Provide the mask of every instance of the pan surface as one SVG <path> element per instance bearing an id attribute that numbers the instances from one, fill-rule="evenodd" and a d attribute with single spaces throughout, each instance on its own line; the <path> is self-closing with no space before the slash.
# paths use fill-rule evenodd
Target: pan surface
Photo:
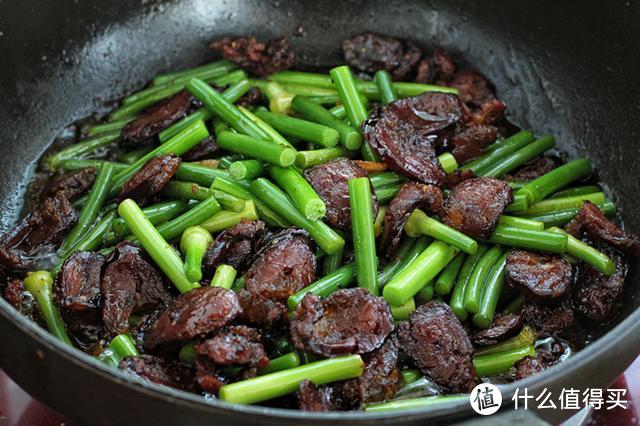
<path id="1" fill-rule="evenodd" d="M 4 230 L 17 220 L 24 191 L 37 159 L 66 124 L 107 108 L 105 103 L 141 86 L 157 73 L 192 66 L 215 58 L 205 47 L 211 39 L 230 34 L 251 34 L 263 39 L 287 34 L 295 48 L 299 68 L 326 67 L 340 62 L 340 40 L 358 32 L 372 30 L 394 36 L 413 38 L 425 48 L 441 46 L 486 75 L 497 87 L 499 97 L 507 102 L 509 119 L 520 127 L 555 135 L 560 148 L 572 156 L 587 155 L 594 163 L 621 211 L 627 228 L 640 234 L 640 182 L 635 176 L 640 146 L 640 2 L 582 2 L 578 8 L 568 2 L 450 1 L 261 1 L 257 0 L 165 2 L 122 0 L 116 2 L 64 0 L 48 1 L 25 0 L 0 3 L 0 132 L 0 225 Z M 426 419 L 451 421 L 472 414 L 469 403 L 454 403 L 430 410 L 371 416 L 360 413 L 314 414 L 261 407 L 231 406 L 136 380 L 103 366 L 86 355 L 68 349 L 18 314 L 0 297 L 0 367 L 29 392 L 78 424 L 120 424 L 153 425 L 218 423 L 223 424 L 344 424 L 417 422 L 424 424 Z M 562 388 L 606 387 L 640 353 L 640 286 L 637 263 L 631 265 L 625 307 L 604 335 L 566 362 L 517 384 L 537 394 L 544 386 L 558 396 Z M 504 400 L 509 402 L 516 385 L 503 387 Z"/>

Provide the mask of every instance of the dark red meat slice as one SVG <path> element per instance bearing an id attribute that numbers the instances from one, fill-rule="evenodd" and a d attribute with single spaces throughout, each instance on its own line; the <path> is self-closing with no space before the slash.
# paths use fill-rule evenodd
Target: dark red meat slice
<path id="1" fill-rule="evenodd" d="M 497 137 L 497 129 L 492 126 L 482 124 L 478 125 L 473 125 L 465 127 L 461 130 L 456 132 L 451 139 L 452 153 L 455 158 L 459 163 L 463 163 L 480 156 L 488 145 L 495 141 Z"/>
<path id="2" fill-rule="evenodd" d="M 255 377 L 259 370 L 258 367 L 252 367 L 249 363 L 242 366 L 238 365 L 236 367 L 242 367 L 239 372 L 234 368 L 227 368 L 227 366 L 218 364 L 204 354 L 196 356 L 195 362 L 196 370 L 196 380 L 198 385 L 202 391 L 213 394 L 217 394 L 220 388 L 224 385 L 233 382 Z M 222 349 L 219 355 L 224 358 L 227 355 L 234 356 L 235 352 L 230 346 Z M 260 364 L 264 363 L 262 356 L 258 355 L 254 360 Z M 240 350 L 239 355 L 244 356 Z M 200 349 L 206 350 L 204 347 Z"/>
<path id="3" fill-rule="evenodd" d="M 452 153 L 459 163 L 463 163 L 480 156 L 488 145 L 495 141 L 499 135 L 503 136 L 503 129 L 496 126 L 505 124 L 504 113 L 507 105 L 498 99 L 493 98 L 484 102 L 477 108 L 473 107 L 469 108 L 465 103 L 463 110 L 463 120 L 458 125 L 449 145 L 452 149 Z"/>
<path id="4" fill-rule="evenodd" d="M 378 70 L 386 70 L 391 74 L 394 80 L 401 80 L 409 77 L 416 66 L 421 57 L 421 50 L 413 42 L 380 35 L 368 31 L 343 41 L 342 46 L 343 54 L 346 62 L 352 69 L 368 73 L 373 73 Z"/>
<path id="5" fill-rule="evenodd" d="M 21 311 L 22 306 L 23 302 L 23 293 L 26 291 L 23 284 L 22 280 L 16 278 L 12 278 L 7 281 L 6 287 L 3 292 L 4 297 L 16 310 Z"/>
<path id="6" fill-rule="evenodd" d="M 428 59 L 421 59 L 418 63 L 416 71 L 416 75 L 414 81 L 418 83 L 428 84 L 433 82 L 436 71 L 434 64 Z"/>
<path id="7" fill-rule="evenodd" d="M 247 322 L 264 326 L 270 326 L 283 320 L 286 316 L 288 312 L 287 308 L 283 302 L 282 302 L 258 296 L 243 289 L 238 292 L 238 297 L 242 308 L 242 312 L 243 317 Z"/>
<path id="8" fill-rule="evenodd" d="M 176 362 L 157 357 L 152 355 L 143 354 L 138 356 L 125 358 L 120 363 L 119 368 L 129 373 L 146 380 L 159 384 L 191 392 L 195 391 L 193 371 L 189 368 Z"/>
<path id="9" fill-rule="evenodd" d="M 560 333 L 572 326 L 575 320 L 574 312 L 566 302 L 556 306 L 547 306 L 530 303 L 526 303 L 523 307 L 522 313 L 525 323 L 531 326 L 542 334 L 547 335 Z"/>
<path id="10" fill-rule="evenodd" d="M 215 137 L 211 135 L 184 154 L 180 158 L 184 161 L 197 161 L 211 158 L 217 153 L 219 148 L 215 141 Z"/>
<path id="11" fill-rule="evenodd" d="M 76 214 L 66 196 L 60 191 L 55 196 L 45 198 L 38 210 L 29 214 L 16 226 L 0 237 L 0 264 L 10 269 L 16 270 L 35 269 L 42 261 L 46 261 L 48 256 L 52 255 L 57 245 L 62 241 L 68 230 L 72 227 L 76 220 Z"/>
<path id="12" fill-rule="evenodd" d="M 295 56 L 286 37 L 282 37 L 269 40 L 266 44 L 257 41 L 255 37 L 226 37 L 211 44 L 210 47 L 222 54 L 224 58 L 232 62 L 252 74 L 258 76 L 265 76 L 289 68 L 294 64 Z"/>
<path id="13" fill-rule="evenodd" d="M 81 195 L 91 188 L 94 182 L 96 175 L 96 169 L 93 167 L 89 167 L 65 174 L 55 179 L 52 183 L 48 185 L 44 192 L 44 196 L 47 197 L 55 196 L 57 193 L 61 192 L 63 196 L 70 200 L 72 200 Z"/>
<path id="14" fill-rule="evenodd" d="M 4 298 L 17 310 L 26 316 L 30 317 L 34 313 L 35 302 L 32 297 L 27 293 L 22 280 L 15 278 L 9 278 L 3 292 Z"/>
<path id="15" fill-rule="evenodd" d="M 470 110 L 467 108 L 465 112 L 465 121 L 467 126 L 482 125 L 495 126 L 504 124 L 504 112 L 506 108 L 506 104 L 498 99 L 493 98 L 482 103 L 481 108 L 474 108 Z"/>
<path id="16" fill-rule="evenodd" d="M 253 221 L 243 220 L 242 222 L 220 233 L 209 247 L 205 255 L 203 262 L 203 267 L 208 274 L 213 273 L 218 266 L 222 264 L 227 264 L 232 266 L 237 269 L 242 269 L 252 256 L 256 248 L 255 245 L 263 235 L 265 230 L 265 223 L 259 220 Z"/>
<path id="17" fill-rule="evenodd" d="M 341 402 L 337 394 L 338 392 L 331 386 L 315 386 L 311 381 L 305 380 L 300 383 L 297 395 L 300 410 L 307 411 L 318 412 L 337 411 L 341 409 Z"/>
<path id="18" fill-rule="evenodd" d="M 482 346 L 487 346 L 494 345 L 509 338 L 516 336 L 523 328 L 524 325 L 522 316 L 518 314 L 497 314 L 494 319 L 490 328 L 479 330 L 471 336 L 471 340 L 475 345 Z"/>
<path id="19" fill-rule="evenodd" d="M 443 49 L 435 48 L 432 57 L 421 59 L 418 64 L 415 81 L 419 83 L 435 83 L 442 85 L 447 85 L 454 77 L 456 68 L 453 60 Z"/>
<path id="20" fill-rule="evenodd" d="M 459 91 L 459 96 L 462 101 L 472 107 L 480 108 L 482 104 L 495 98 L 494 89 L 486 78 L 476 71 L 470 70 L 461 70 L 455 74 L 455 76 L 449 85 L 458 89 Z"/>
<path id="21" fill-rule="evenodd" d="M 456 67 L 454 62 L 450 55 L 444 50 L 440 48 L 435 48 L 432 57 L 433 61 L 436 71 L 436 79 L 440 82 L 449 82 L 453 79 L 455 75 Z"/>
<path id="22" fill-rule="evenodd" d="M 145 204 L 152 199 L 153 196 L 160 192 L 176 173 L 180 165 L 181 161 L 179 157 L 170 154 L 157 156 L 152 158 L 124 184 L 118 196 L 118 201 L 120 202 L 128 198 L 135 200 L 140 204 Z"/>
<path id="23" fill-rule="evenodd" d="M 204 336 L 222 329 L 231 321 L 237 317 L 241 310 L 239 302 L 235 292 L 219 287 L 203 287 L 192 290 L 177 297 L 172 303 L 169 308 L 162 313 L 146 333 L 145 342 L 145 347 L 150 350 L 161 344 L 169 344 Z"/>
<path id="24" fill-rule="evenodd" d="M 200 389 L 204 392 L 217 395 L 220 388 L 231 381 L 229 377 L 226 376 L 222 370 L 218 369 L 216 365 L 206 357 L 196 357 L 196 381 Z"/>
<path id="25" fill-rule="evenodd" d="M 560 362 L 562 356 L 565 352 L 565 348 L 559 343 L 554 343 L 548 348 L 540 348 L 536 349 L 536 356 L 532 357 L 528 356 L 519 361 L 515 365 L 515 379 L 520 380 L 538 373 Z"/>
<path id="26" fill-rule="evenodd" d="M 3 291 L 4 298 L 19 312 L 27 317 L 40 324 L 44 324 L 42 316 L 34 297 L 26 291 L 22 280 L 14 277 L 7 279 L 6 286 Z"/>
<path id="27" fill-rule="evenodd" d="M 599 247 L 599 249 L 610 257 L 614 262 L 616 266 L 616 271 L 612 276 L 607 276 L 601 273 L 588 264 L 582 263 L 576 282 L 576 286 L 573 296 L 574 307 L 576 311 L 580 313 L 590 320 L 598 322 L 605 322 L 615 315 L 619 311 L 622 304 L 622 299 L 628 267 L 627 263 L 623 256 L 614 250 L 606 247 Z"/>
<path id="28" fill-rule="evenodd" d="M 403 229 L 413 210 L 426 206 L 430 212 L 440 213 L 443 202 L 443 193 L 439 188 L 432 185 L 426 185 L 414 182 L 409 182 L 402 185 L 397 195 L 393 198 L 385 215 L 384 225 L 380 243 L 381 251 L 388 260 L 396 253 L 401 239 Z"/>
<path id="29" fill-rule="evenodd" d="M 607 219 L 597 206 L 589 201 L 585 201 L 583 206 L 579 212 L 565 228 L 569 233 L 578 238 L 580 238 L 583 232 L 587 234 L 589 238 L 609 245 L 627 254 L 635 256 L 640 256 L 640 239 L 634 235 L 627 233 L 619 227 Z"/>
<path id="30" fill-rule="evenodd" d="M 136 147 L 145 142 L 186 115 L 191 106 L 193 98 L 187 91 L 181 91 L 167 99 L 153 105 L 145 110 L 132 121 L 127 124 L 122 130 L 121 138 L 119 144 L 124 147 Z"/>
<path id="31" fill-rule="evenodd" d="M 102 328 L 101 313 L 101 300 L 100 283 L 102 268 L 106 259 L 101 255 L 93 252 L 74 252 L 64 263 L 59 273 L 53 290 L 55 302 L 70 332 L 83 342 L 90 342 L 96 339 L 96 331 Z"/>
<path id="32" fill-rule="evenodd" d="M 266 242 L 259 242 L 262 246 L 255 256 L 251 265 L 245 274 L 245 288 L 251 296 L 249 304 L 256 304 L 256 308 L 252 308 L 247 313 L 251 321 L 259 324 L 268 325 L 272 323 L 275 315 L 286 312 L 283 304 L 289 296 L 312 283 L 316 278 L 315 244 L 306 231 L 295 228 L 286 228 L 267 238 Z M 263 318 L 256 318 L 257 312 L 269 315 Z M 281 316 L 277 319 L 285 318 Z"/>
<path id="33" fill-rule="evenodd" d="M 348 179 L 367 177 L 366 171 L 355 162 L 345 158 L 340 158 L 335 160 L 315 166 L 304 171 L 304 176 L 325 203 L 326 207 L 325 221 L 332 226 L 344 230 L 351 230 L 351 220 L 348 185 Z M 373 217 L 376 216 L 378 207 L 376 196 L 372 188 L 372 200 L 374 208 Z"/>
<path id="34" fill-rule="evenodd" d="M 549 172 L 558 167 L 560 162 L 557 158 L 548 156 L 541 156 L 517 170 L 513 175 L 508 176 L 508 179 L 530 181 L 528 180 L 533 180 Z"/>
<path id="35" fill-rule="evenodd" d="M 443 222 L 457 230 L 475 238 L 489 239 L 496 225 L 499 217 L 505 208 L 513 200 L 512 189 L 502 180 L 486 177 L 465 180 L 454 187 L 449 196 L 445 199 L 444 206 L 445 213 L 442 218 Z"/>
<path id="36" fill-rule="evenodd" d="M 139 347 L 144 347 L 145 336 L 147 332 L 153 325 L 164 309 L 160 308 L 159 309 L 150 311 L 142 313 L 138 319 L 134 324 L 130 326 L 129 333 Z"/>
<path id="37" fill-rule="evenodd" d="M 536 303 L 555 303 L 560 301 L 569 293 L 572 281 L 572 275 L 573 269 L 570 263 L 560 255 L 543 254 L 522 250 L 512 250 L 506 260 L 506 279 L 510 286 L 521 291 L 526 299 Z"/>
<path id="38" fill-rule="evenodd" d="M 62 240 L 66 233 L 76 221 L 76 215 L 67 198 L 58 194 L 53 197 L 46 198 L 42 204 L 40 209 L 26 219 L 28 230 L 26 234 L 21 234 L 20 248 L 26 246 L 28 251 L 41 245 L 46 244 L 54 244 Z"/>
<path id="39" fill-rule="evenodd" d="M 289 296 L 312 283 L 316 278 L 315 244 L 306 231 L 298 228 L 286 228 L 267 238 L 263 245 L 256 254 L 252 263 L 244 276 L 245 280 L 245 287 L 251 294 L 274 300 L 286 300 Z"/>
<path id="40" fill-rule="evenodd" d="M 260 89 L 253 87 L 242 96 L 235 104 L 239 106 L 248 107 L 253 106 L 260 105 L 262 101 L 262 95 Z"/>
<path id="41" fill-rule="evenodd" d="M 217 365 L 246 365 L 258 368 L 263 368 L 268 365 L 269 360 L 262 343 L 262 339 L 257 330 L 244 326 L 231 326 L 228 330 L 221 332 L 215 336 L 200 343 L 196 347 L 196 352 L 198 356 L 206 357 Z"/>
<path id="42" fill-rule="evenodd" d="M 422 54 L 421 49 L 416 44 L 409 40 L 404 41 L 405 50 L 399 64 L 391 73 L 393 80 L 402 80 L 409 79 L 415 73 L 414 71 L 419 60 Z"/>
<path id="43" fill-rule="evenodd" d="M 391 169 L 412 179 L 427 184 L 442 186 L 445 181 L 445 174 L 436 157 L 436 150 L 448 141 L 463 113 L 462 106 L 457 96 L 438 92 L 428 92 L 415 97 L 398 100 L 376 110 L 362 126 L 365 139 Z"/>
<path id="44" fill-rule="evenodd" d="M 291 329 L 292 341 L 298 349 L 305 350 L 321 356 L 327 356 L 347 354 L 363 354 L 379 348 L 393 329 L 393 321 L 388 304 L 381 298 L 374 296 L 365 289 L 359 288 L 338 290 L 326 298 L 322 299 L 310 293 L 305 296 L 297 308 L 295 315 L 291 323 Z"/>
<path id="45" fill-rule="evenodd" d="M 419 307 L 411 314 L 409 322 L 400 323 L 399 332 L 399 340 L 401 348 L 412 358 L 420 370 L 437 384 L 451 392 L 467 392 L 472 388 L 475 375 L 475 370 L 473 363 L 474 350 L 465 330 L 446 303 L 435 301 L 431 301 Z"/>
<path id="46" fill-rule="evenodd" d="M 391 335 L 379 349 L 362 356 L 365 366 L 363 373 L 360 377 L 344 381 L 339 384 L 340 388 L 340 394 L 342 401 L 350 407 L 357 408 L 362 404 L 384 401 L 392 398 L 397 391 L 400 381 L 400 371 L 397 366 L 398 362 L 398 342 L 395 336 Z"/>
<path id="47" fill-rule="evenodd" d="M 97 253 L 80 251 L 74 253 L 63 263 L 54 288 L 54 294 L 56 303 L 61 311 L 80 312 L 98 309 L 101 305 L 100 298 L 100 280 L 102 268 L 104 264 L 104 257 Z"/>
<path id="48" fill-rule="evenodd" d="M 445 185 L 446 188 L 453 188 L 462 182 L 471 179 L 475 177 L 475 174 L 470 170 L 464 170 L 458 169 L 447 175 L 447 181 Z"/>
<path id="49" fill-rule="evenodd" d="M 148 261 L 141 248 L 128 242 L 122 242 L 116 246 L 115 253 L 106 268 L 101 282 L 102 304 L 103 308 L 102 315 L 106 330 L 113 335 L 124 333 L 129 329 L 129 318 L 132 313 L 143 311 L 168 304 L 171 299 L 171 295 L 168 291 L 160 274 L 152 264 Z"/>

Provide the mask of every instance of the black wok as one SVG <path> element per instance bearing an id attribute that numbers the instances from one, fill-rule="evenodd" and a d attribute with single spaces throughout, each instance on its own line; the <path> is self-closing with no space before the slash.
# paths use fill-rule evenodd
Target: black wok
<path id="1" fill-rule="evenodd" d="M 229 2 L 200 0 L 165 2 L 133 0 L 107 1 L 48 0 L 0 1 L 0 167 L 0 224 L 5 228 L 13 223 L 20 211 L 24 189 L 36 160 L 66 124 L 105 108 L 104 101 L 117 98 L 138 87 L 158 72 L 195 65 L 212 58 L 206 47 L 208 41 L 225 34 L 254 34 L 263 39 L 286 34 L 291 38 L 301 67 L 327 66 L 340 62 L 340 40 L 364 29 L 413 38 L 427 47 L 436 43 L 464 58 L 496 84 L 499 96 L 509 104 L 509 119 L 522 127 L 556 135 L 561 148 L 571 155 L 588 155 L 599 170 L 602 181 L 607 182 L 628 228 L 640 234 L 640 181 L 634 176 L 640 151 L 640 3 L 631 1 L 590 2 L 436 1 L 319 1 L 313 2 L 238 0 Z M 470 415 L 470 405 L 465 402 L 428 410 L 390 415 L 367 416 L 361 413 L 313 414 L 260 407 L 230 406 L 131 379 L 67 348 L 18 314 L 0 297 L 0 367 L 29 392 L 73 421 L 84 424 L 130 424 L 143 425 L 228 423 L 305 424 L 355 424 L 376 420 L 394 424 L 402 421 L 451 420 Z M 599 339 L 565 363 L 517 384 L 535 392 L 547 387 L 557 396 L 562 387 L 606 387 L 640 353 L 640 283 L 636 261 L 629 277 L 625 305 L 616 321 L 602 331 Z M 300 23 L 304 29 L 303 37 L 291 37 Z M 504 387 L 507 403 L 516 385 Z"/>

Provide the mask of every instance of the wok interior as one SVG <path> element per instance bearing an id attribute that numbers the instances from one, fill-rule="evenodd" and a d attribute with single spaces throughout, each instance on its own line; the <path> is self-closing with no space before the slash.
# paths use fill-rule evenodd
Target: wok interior
<path id="1" fill-rule="evenodd" d="M 19 214 L 25 185 L 37 159 L 65 125 L 97 111 L 105 111 L 105 101 L 116 99 L 142 85 L 158 72 L 189 67 L 215 58 L 206 47 L 209 41 L 228 34 L 250 34 L 263 38 L 288 35 L 297 55 L 297 67 L 313 69 L 339 63 L 341 40 L 365 29 L 413 39 L 427 49 L 437 44 L 468 62 L 495 83 L 499 97 L 507 103 L 508 118 L 520 127 L 555 135 L 560 149 L 572 156 L 587 155 L 609 187 L 628 229 L 640 233 L 640 215 L 634 214 L 640 206 L 640 181 L 633 176 L 640 150 L 638 121 L 640 86 L 634 79 L 640 74 L 640 29 L 634 21 L 633 7 L 621 2 L 574 9 L 569 5 L 550 1 L 525 4 L 502 1 L 475 3 L 459 1 L 392 1 L 348 2 L 238 1 L 222 3 L 199 0 L 180 2 L 76 2 L 67 0 L 52 2 L 23 1 L 3 6 L 0 45 L 7 66 L 0 68 L 0 90 L 4 98 L 0 107 L 0 156 L 6 163 L 0 170 L 0 221 L 6 229 Z M 632 260 L 625 306 L 611 327 L 638 307 L 637 260 Z M 596 335 L 607 330 L 593 330 Z"/>

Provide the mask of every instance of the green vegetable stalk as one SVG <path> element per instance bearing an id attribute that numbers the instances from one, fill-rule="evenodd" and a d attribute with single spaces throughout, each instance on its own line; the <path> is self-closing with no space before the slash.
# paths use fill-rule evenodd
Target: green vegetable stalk
<path id="1" fill-rule="evenodd" d="M 145 250 L 160 268 L 174 284 L 182 294 L 200 286 L 199 284 L 188 279 L 184 272 L 183 262 L 174 249 L 167 242 L 153 225 L 148 220 L 138 205 L 132 199 L 128 199 L 119 204 L 118 212 L 129 228 L 138 239 Z"/>
<path id="2" fill-rule="evenodd" d="M 318 385 L 358 377 L 362 374 L 364 363 L 359 355 L 348 355 L 318 361 L 292 368 L 225 385 L 219 390 L 219 398 L 224 401 L 239 404 L 251 404 L 275 398 L 295 392 L 302 380 L 309 380 Z"/>
<path id="3" fill-rule="evenodd" d="M 73 347 L 73 345 L 66 331 L 65 326 L 61 318 L 58 310 L 53 301 L 52 289 L 53 283 L 53 279 L 50 273 L 46 271 L 36 271 L 28 274 L 24 281 L 25 289 L 31 293 L 35 299 L 49 331 L 60 340 L 66 344 Z"/>
<path id="4" fill-rule="evenodd" d="M 209 246 L 213 241 L 213 238 L 207 230 L 200 226 L 194 226 L 186 228 L 182 235 L 180 245 L 181 250 L 185 257 L 185 273 L 188 279 L 193 282 L 200 282 L 202 278 L 202 261 Z"/>
<path id="5" fill-rule="evenodd" d="M 379 291 L 378 286 L 378 261 L 376 253 L 375 238 L 373 224 L 373 206 L 371 196 L 370 183 L 368 178 L 356 178 L 348 180 L 348 184 L 350 203 L 352 221 L 353 239 L 353 244 L 355 256 L 357 279 L 358 286 L 367 289 L 374 295 L 378 295 Z"/>
<path id="6" fill-rule="evenodd" d="M 236 277 L 237 273 L 236 269 L 232 265 L 222 264 L 217 267 L 214 275 L 211 281 L 210 285 L 213 287 L 220 287 L 228 289 L 231 289 Z"/>

